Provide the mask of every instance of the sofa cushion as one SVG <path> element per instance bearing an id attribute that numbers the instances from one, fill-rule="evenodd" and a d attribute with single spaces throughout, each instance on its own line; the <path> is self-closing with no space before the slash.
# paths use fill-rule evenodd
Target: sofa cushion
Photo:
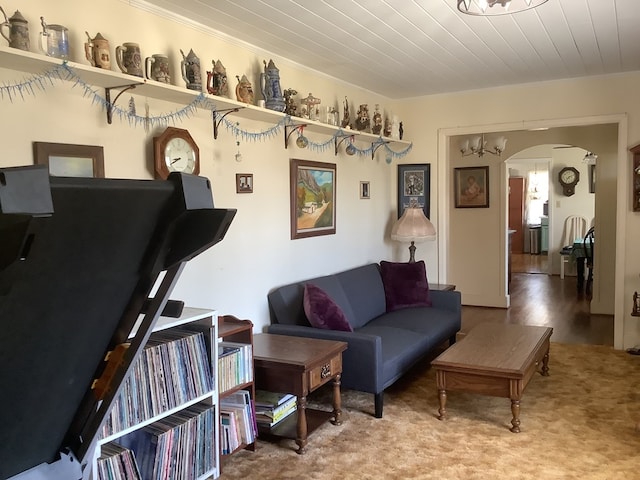
<path id="1" fill-rule="evenodd" d="M 353 330 L 346 317 L 342 309 L 328 296 L 326 292 L 319 287 L 310 283 L 306 283 L 304 288 L 303 299 L 303 307 L 306 315 L 311 325 L 317 328 L 346 331 L 351 332 Z"/>
<path id="2" fill-rule="evenodd" d="M 428 307 L 432 305 L 429 299 L 429 291 L 425 264 L 423 260 L 412 263 L 402 263 L 382 261 L 380 263 L 382 280 L 384 286 L 387 312 L 391 312 L 400 309 L 412 307 Z"/>
<path id="3" fill-rule="evenodd" d="M 363 266 L 357 267 L 335 274 L 346 296 L 351 307 L 352 316 L 345 308 L 345 313 L 352 327 L 356 329 L 365 325 L 372 319 L 386 312 L 385 294 L 378 264 L 368 264 Z"/>

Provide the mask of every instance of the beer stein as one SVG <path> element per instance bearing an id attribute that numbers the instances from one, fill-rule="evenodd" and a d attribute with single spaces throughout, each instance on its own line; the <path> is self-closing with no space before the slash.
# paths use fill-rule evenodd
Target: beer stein
<path id="1" fill-rule="evenodd" d="M 0 26 L 0 33 L 9 43 L 10 47 L 19 49 L 29 51 L 30 46 L 28 22 L 17 9 L 14 15 L 8 19 L 4 11 L 0 6 L 0 10 L 4 16 L 5 20 Z M 4 28 L 8 28 L 8 36 L 4 33 Z"/>
<path id="2" fill-rule="evenodd" d="M 139 45 L 137 43 L 127 42 L 116 47 L 116 62 L 121 71 L 124 73 L 139 77 L 143 77 L 142 59 Z"/>
<path id="3" fill-rule="evenodd" d="M 186 88 L 193 90 L 202 91 L 202 87 L 200 63 L 199 59 L 192 49 L 191 49 L 186 57 L 184 53 L 181 49 L 180 51 L 183 57 L 181 64 L 181 69 L 182 77 L 186 83 Z"/>
<path id="4" fill-rule="evenodd" d="M 109 43 L 100 33 L 97 33 L 96 37 L 92 39 L 89 34 L 86 32 L 89 41 L 84 44 L 86 59 L 95 67 L 110 70 L 111 68 L 110 52 Z"/>
<path id="5" fill-rule="evenodd" d="M 44 20 L 44 17 L 40 16 L 41 22 L 43 30 L 40 34 L 40 50 L 48 56 L 65 60 L 68 59 L 69 55 L 68 29 L 62 25 L 54 24 L 47 25 Z"/>
<path id="6" fill-rule="evenodd" d="M 261 74 L 260 79 L 260 86 L 262 95 L 265 100 L 265 105 L 267 109 L 269 109 L 281 112 L 285 111 L 285 101 L 283 97 L 280 85 L 280 80 L 279 71 L 271 59 L 268 64 L 264 60 L 264 73 Z"/>
<path id="7" fill-rule="evenodd" d="M 153 54 L 152 56 L 145 59 L 145 77 L 160 82 L 170 84 L 171 80 L 169 70 L 169 60 L 166 55 L 158 54 Z"/>

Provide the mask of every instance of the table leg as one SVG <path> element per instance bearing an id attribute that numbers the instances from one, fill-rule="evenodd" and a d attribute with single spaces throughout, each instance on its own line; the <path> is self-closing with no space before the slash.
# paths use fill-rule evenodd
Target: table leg
<path id="1" fill-rule="evenodd" d="M 549 369 L 548 365 L 549 361 L 549 350 L 547 350 L 543 358 L 542 362 L 542 372 L 541 372 L 543 376 L 549 376 Z"/>
<path id="2" fill-rule="evenodd" d="M 341 414 L 342 416 L 341 405 L 341 394 L 340 390 L 341 380 L 341 374 L 337 374 L 333 381 L 333 412 L 334 418 L 331 422 L 335 425 L 341 425 L 342 421 Z"/>
<path id="3" fill-rule="evenodd" d="M 509 430 L 514 433 L 520 433 L 520 418 L 519 420 L 520 412 L 520 400 L 512 399 L 511 402 L 511 409 L 513 417 L 511 422 L 513 427 Z"/>
<path id="4" fill-rule="evenodd" d="M 577 274 L 577 289 L 579 294 L 581 294 L 583 289 L 584 283 L 585 258 L 583 257 L 576 258 Z"/>
<path id="5" fill-rule="evenodd" d="M 440 389 L 438 390 L 439 402 L 438 419 L 443 421 L 446 417 L 446 401 L 447 397 L 445 389 Z"/>
<path id="6" fill-rule="evenodd" d="M 306 415 L 306 411 L 307 401 L 306 396 L 298 396 L 297 399 L 298 404 L 297 407 L 297 424 L 296 435 L 297 433 L 296 444 L 299 446 L 295 453 L 302 454 L 306 453 L 306 449 L 308 432 Z"/>

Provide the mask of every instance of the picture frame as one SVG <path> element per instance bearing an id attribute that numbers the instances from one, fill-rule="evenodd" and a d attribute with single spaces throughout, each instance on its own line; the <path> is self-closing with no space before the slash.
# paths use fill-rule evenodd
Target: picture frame
<path id="1" fill-rule="evenodd" d="M 464 167 L 454 168 L 454 202 L 455 208 L 489 208 L 489 166 L 478 166 L 476 167 Z"/>
<path id="2" fill-rule="evenodd" d="M 595 169 L 596 165 L 589 165 L 588 168 L 588 177 L 589 189 L 589 193 L 595 193 L 596 173 Z"/>
<path id="3" fill-rule="evenodd" d="M 236 193 L 253 193 L 253 174 L 247 173 L 236 173 Z"/>
<path id="4" fill-rule="evenodd" d="M 360 181 L 360 199 L 370 199 L 370 182 L 368 181 Z"/>
<path id="5" fill-rule="evenodd" d="M 295 159 L 291 159 L 290 166 L 290 205 L 291 239 L 305 238 L 316 236 L 335 234 L 336 230 L 336 179 L 337 175 L 336 164 Z"/>
<path id="6" fill-rule="evenodd" d="M 33 142 L 34 162 L 37 165 L 48 165 L 50 175 L 55 176 L 104 178 L 104 152 L 102 146 L 82 145 L 58 143 L 40 142 Z"/>
<path id="7" fill-rule="evenodd" d="M 430 164 L 398 164 L 398 189 L 397 214 L 399 219 L 407 207 L 417 207 L 422 208 L 426 217 L 430 219 Z"/>

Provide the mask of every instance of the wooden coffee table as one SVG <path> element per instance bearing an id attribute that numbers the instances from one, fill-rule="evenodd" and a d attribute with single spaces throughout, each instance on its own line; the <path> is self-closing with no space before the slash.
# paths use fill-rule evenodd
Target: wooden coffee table
<path id="1" fill-rule="evenodd" d="M 446 390 L 457 390 L 511 399 L 512 423 L 511 432 L 520 433 L 520 402 L 525 388 L 542 360 L 541 374 L 548 377 L 549 346 L 553 328 L 533 326 L 487 323 L 476 326 L 465 337 L 445 351 L 432 362 L 436 375 L 436 380 L 439 398 L 439 420 L 446 418 Z"/>
<path id="2" fill-rule="evenodd" d="M 282 421 L 269 430 L 261 430 L 259 434 L 264 435 L 294 439 L 298 445 L 297 454 L 305 454 L 308 434 L 331 418 L 334 425 L 342 424 L 341 411 L 340 382 L 342 370 L 342 353 L 347 347 L 347 343 L 343 342 L 264 333 L 253 336 L 255 379 L 256 387 L 263 390 L 282 393 L 291 393 L 297 395 L 297 412 Z M 331 380 L 333 384 L 333 412 L 307 408 L 307 395 Z"/>

